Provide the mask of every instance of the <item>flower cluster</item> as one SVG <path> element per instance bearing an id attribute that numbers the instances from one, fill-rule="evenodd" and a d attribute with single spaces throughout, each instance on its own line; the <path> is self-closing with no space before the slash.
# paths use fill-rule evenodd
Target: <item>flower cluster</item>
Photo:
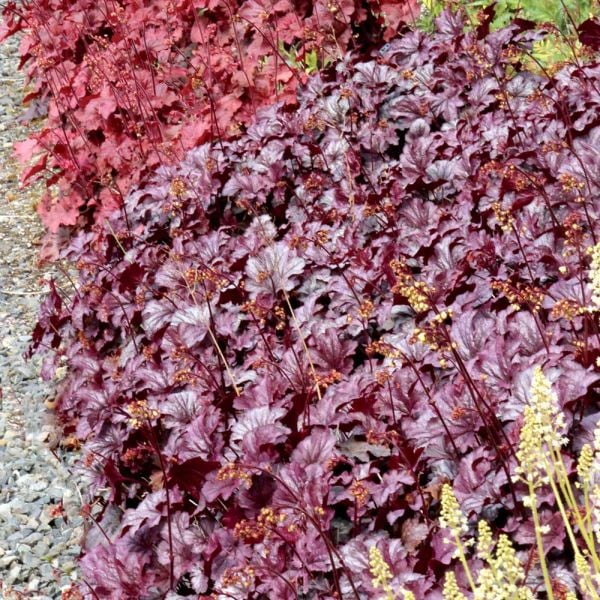
<path id="1" fill-rule="evenodd" d="M 389 582 L 392 578 L 392 573 L 389 567 L 379 549 L 375 546 L 371 546 L 369 550 L 369 567 L 373 578 L 371 583 L 376 590 L 380 588 L 384 591 L 386 600 L 393 600 L 394 596 Z"/>
<path id="2" fill-rule="evenodd" d="M 515 471 L 535 487 L 548 481 L 548 471 L 552 462 L 548 457 L 548 453 L 553 454 L 559 452 L 568 441 L 565 435 L 567 429 L 563 413 L 558 404 L 557 396 L 553 391 L 551 385 L 538 365 L 533 372 L 529 404 L 524 408 L 524 420 L 520 435 L 519 448 L 516 454 L 519 464 Z"/>
<path id="3" fill-rule="evenodd" d="M 479 570 L 475 581 L 464 555 L 465 548 L 473 544 L 473 540 L 462 541 L 462 535 L 468 531 L 465 519 L 458 505 L 451 486 L 446 483 L 442 489 L 441 499 L 442 507 L 440 524 L 448 529 L 453 533 L 458 552 L 464 567 L 466 576 L 475 600 L 534 600 L 535 596 L 531 589 L 526 585 L 526 575 L 525 570 L 506 534 L 500 534 L 497 543 L 494 543 L 492 531 L 488 523 L 483 520 L 478 522 L 477 556 L 485 563 Z M 466 599 L 458 584 L 454 571 L 450 571 L 446 574 L 443 591 L 444 600 L 462 600 Z"/>
<path id="4" fill-rule="evenodd" d="M 440 525 L 450 530 L 455 536 L 460 537 L 469 531 L 467 521 L 460 508 L 451 486 L 446 483 L 442 486 L 441 497 L 441 504 Z"/>
<path id="5" fill-rule="evenodd" d="M 600 243 L 593 246 L 590 250 L 591 259 L 590 274 L 590 284 L 592 291 L 592 302 L 595 308 L 600 307 Z"/>

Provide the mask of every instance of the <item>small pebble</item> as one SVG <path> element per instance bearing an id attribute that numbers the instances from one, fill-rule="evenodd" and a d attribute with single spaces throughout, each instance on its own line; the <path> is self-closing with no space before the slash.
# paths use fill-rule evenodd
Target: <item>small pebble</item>
<path id="1" fill-rule="evenodd" d="M 0 568 L 5 568 L 8 566 L 17 559 L 17 557 L 13 555 L 6 555 L 1 558 L 0 559 Z"/>
<path id="2" fill-rule="evenodd" d="M 21 565 L 17 563 L 12 566 L 6 578 L 6 583 L 10 585 L 14 584 L 17 580 L 18 579 L 22 569 Z"/>

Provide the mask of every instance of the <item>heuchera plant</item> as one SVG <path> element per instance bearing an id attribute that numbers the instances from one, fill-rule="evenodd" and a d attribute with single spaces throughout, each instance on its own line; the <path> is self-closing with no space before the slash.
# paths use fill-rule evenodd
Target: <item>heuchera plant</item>
<path id="1" fill-rule="evenodd" d="M 28 0 L 5 3 L 0 39 L 23 30 L 20 49 L 21 59 L 32 87 L 25 100 L 31 104 L 30 117 L 47 116 L 42 129 L 17 146 L 17 154 L 24 162 L 36 157 L 22 173 L 23 183 L 43 176 L 49 188 L 37 207 L 48 232 L 44 256 L 53 259 L 70 226 L 87 227 L 117 208 L 130 188 L 158 166 L 179 160 L 187 149 L 240 131 L 260 107 L 277 99 L 285 105 L 295 102 L 295 87 L 306 80 L 306 72 L 337 58 L 349 47 L 367 47 L 393 36 L 404 21 L 413 20 L 418 12 L 415 0 L 400 3 L 383 0 L 325 0 L 303 1 L 281 0 L 158 0 L 121 2 L 114 0 Z"/>
<path id="2" fill-rule="evenodd" d="M 368 549 L 374 545 L 392 571 L 391 588 L 409 590 L 418 598 L 440 598 L 441 582 L 454 557 L 437 522 L 441 486 L 449 480 L 470 525 L 482 519 L 514 541 L 530 587 L 540 583 L 532 522 L 521 501 L 527 489 L 512 477 L 522 416 L 534 366 L 541 365 L 555 387 L 574 446 L 564 448 L 567 463 L 598 418 L 596 386 L 600 340 L 596 313 L 590 311 L 587 249 L 598 241 L 600 174 L 600 66 L 568 66 L 550 80 L 521 71 L 519 59 L 539 35 L 524 21 L 489 34 L 487 22 L 470 32 L 459 14 L 443 13 L 433 36 L 411 31 L 367 57 L 349 53 L 341 63 L 310 78 L 293 109 L 284 100 L 259 110 L 248 131 L 194 148 L 176 165 L 160 167 L 150 181 L 134 190 L 108 219 L 76 234 L 60 256 L 78 264 L 79 280 L 70 296 L 54 287 L 43 305 L 32 347 L 53 349 L 44 366 L 48 378 L 61 360 L 70 367 L 57 404 L 66 431 L 82 439 L 91 524 L 82 561 L 86 597 L 121 599 L 192 596 L 226 598 L 365 598 L 374 594 Z M 574 579 L 565 535 L 550 492 L 540 495 L 539 516 L 554 582 Z M 474 573 L 482 565 L 468 556 Z"/>

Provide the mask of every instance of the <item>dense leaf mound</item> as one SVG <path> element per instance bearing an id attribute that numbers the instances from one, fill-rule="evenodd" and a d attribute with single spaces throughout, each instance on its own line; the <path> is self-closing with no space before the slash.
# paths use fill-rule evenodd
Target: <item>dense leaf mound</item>
<path id="1" fill-rule="evenodd" d="M 43 127 L 17 148 L 24 162 L 36 157 L 23 173 L 24 182 L 43 176 L 50 187 L 37 208 L 47 230 L 45 256 L 54 258 L 68 228 L 89 226 L 122 203 L 123 196 L 158 166 L 180 160 L 186 150 L 242 130 L 260 107 L 277 99 L 285 104 L 295 102 L 295 89 L 312 71 L 338 58 L 350 47 L 367 48 L 393 36 L 406 21 L 414 21 L 418 13 L 415 0 L 400 3 L 388 0 L 135 0 L 120 2 L 113 0 L 12 0 L 3 4 L 4 21 L 0 27 L 0 39 L 22 30 L 20 54 L 32 87 L 25 101 L 30 103 L 29 117 L 45 117 Z"/>
<path id="2" fill-rule="evenodd" d="M 482 518 L 514 540 L 533 588 L 539 580 L 532 523 L 522 505 L 523 485 L 511 480 L 520 425 L 533 368 L 539 364 L 554 383 L 575 443 L 567 451 L 575 454 L 597 419 L 597 361 L 600 347 L 596 313 L 590 311 L 587 249 L 600 236 L 600 65 L 566 67 L 550 80 L 520 71 L 520 58 L 536 37 L 523 22 L 487 35 L 485 25 L 467 34 L 460 16 L 443 14 L 433 35 L 409 32 L 366 59 L 350 54 L 335 68 L 310 78 L 293 110 L 282 103 L 261 110 L 245 134 L 192 149 L 177 166 L 161 167 L 149 183 L 133 191 L 107 222 L 75 236 L 63 256 L 79 263 L 79 284 L 68 304 L 55 289 L 45 303 L 34 344 L 57 351 L 46 362 L 47 376 L 63 361 L 70 367 L 57 406 L 68 430 L 82 440 L 92 518 L 82 563 L 90 597 L 135 599 L 213 594 L 219 598 L 367 598 L 375 594 L 368 565 L 369 547 L 376 544 L 393 571 L 392 589 L 409 588 L 417 598 L 440 598 L 440 581 L 454 559 L 437 524 L 440 486 L 449 479 L 471 524 Z M 562 523 L 549 493 L 540 512 L 554 580 L 572 586 L 573 578 Z"/>

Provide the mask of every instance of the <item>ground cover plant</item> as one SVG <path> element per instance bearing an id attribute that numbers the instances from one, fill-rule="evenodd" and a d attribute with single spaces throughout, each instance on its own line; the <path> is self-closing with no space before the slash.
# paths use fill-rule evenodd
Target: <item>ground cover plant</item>
<path id="1" fill-rule="evenodd" d="M 481 519 L 513 541 L 526 585 L 536 593 L 544 589 L 535 540 L 540 530 L 556 596 L 577 589 L 572 549 L 550 488 L 538 490 L 538 530 L 522 503 L 528 487 L 514 478 L 523 416 L 533 373 L 539 364 L 553 383 L 571 443 L 562 450 L 570 477 L 575 475 L 575 457 L 598 419 L 596 387 L 600 346 L 592 296 L 589 252 L 598 239 L 598 65 L 570 65 L 551 78 L 522 71 L 519 66 L 539 34 L 525 21 L 489 34 L 486 22 L 469 32 L 460 14 L 443 13 L 433 34 L 411 31 L 367 55 L 355 53 L 311 78 L 292 111 L 282 102 L 260 110 L 246 132 L 192 149 L 179 164 L 162 167 L 101 225 L 74 234 L 62 256 L 78 263 L 80 280 L 68 303 L 55 288 L 44 303 L 34 345 L 55 349 L 46 364 L 47 376 L 63 361 L 70 367 L 57 404 L 67 431 L 82 441 L 93 521 L 82 563 L 89 598 L 149 598 L 165 596 L 352 598 L 377 597 L 377 583 L 419 598 L 440 598 L 445 574 L 453 568 L 453 552 L 438 521 L 442 488 L 449 480 L 472 529 Z M 476 573 L 483 563 L 468 551 L 465 560 Z M 466 590 L 464 575 L 456 568 L 457 584 Z"/>
<path id="2" fill-rule="evenodd" d="M 493 32 L 494 12 L 488 8 L 476 27 L 461 13 L 443 12 L 433 33 L 405 30 L 397 37 L 383 28 L 375 40 L 355 40 L 328 61 L 298 47 L 275 46 L 303 76 L 297 97 L 284 84 L 279 97 L 265 97 L 246 115 L 252 92 L 237 79 L 241 126 L 224 133 L 209 106 L 199 127 L 215 127 L 171 160 L 113 166 L 112 176 L 124 178 L 116 201 L 86 196 L 64 235 L 53 251 L 78 267 L 71 290 L 53 287 L 42 307 L 32 349 L 49 349 L 43 375 L 69 370 L 60 384 L 57 408 L 69 440 L 82 444 L 90 523 L 81 563 L 85 580 L 77 593 L 87 598 L 381 598 L 462 598 L 470 582 L 510 556 L 520 585 L 535 597 L 583 594 L 575 562 L 587 542 L 570 535 L 581 526 L 573 514 L 564 521 L 550 480 L 536 487 L 533 513 L 527 481 L 519 478 L 527 408 L 540 366 L 555 391 L 566 441 L 558 450 L 568 482 L 579 474 L 576 460 L 599 419 L 597 391 L 600 350 L 597 311 L 600 296 L 598 234 L 600 75 L 597 62 L 582 63 L 579 55 L 555 74 L 524 69 L 544 32 L 523 19 Z M 467 546 L 457 560 L 443 525 L 458 524 L 460 534 L 500 540 L 483 555 Z M 597 50 L 600 26 L 588 20 L 577 30 L 581 45 Z M 56 104 L 50 116 L 76 145 L 75 121 Z M 84 177 L 66 159 L 56 177 Z M 53 68 L 72 60 L 73 47 L 65 43 Z M 453 514 L 449 480 L 464 516 Z M 42 96 L 49 93 L 43 78 L 31 66 Z M 142 130 L 138 139 L 152 148 L 151 132 Z M 98 194 L 111 192 L 112 183 L 98 181 Z M 76 3 L 72 15 L 97 14 Z M 91 182 L 103 166 L 94 165 L 86 172 Z M 67 184 L 54 209 L 67 201 Z"/>
<path id="3" fill-rule="evenodd" d="M 37 208 L 48 231 L 45 255 L 53 258 L 69 227 L 90 225 L 121 204 L 123 195 L 146 174 L 158 166 L 181 158 L 186 150 L 206 141 L 226 136 L 242 128 L 260 107 L 275 100 L 293 104 L 296 88 L 311 71 L 339 57 L 349 47 L 369 46 L 395 34 L 401 23 L 417 13 L 416 2 L 397 3 L 384 0 L 280 1 L 258 0 L 163 0 L 119 2 L 115 0 L 26 0 L 4 4 L 5 21 L 0 38 L 22 31 L 21 58 L 33 87 L 27 97 L 32 117 L 45 116 L 43 128 L 17 147 L 20 156 L 27 161 L 34 155 L 37 159 L 23 171 L 23 181 L 43 176 L 50 187 Z"/>

